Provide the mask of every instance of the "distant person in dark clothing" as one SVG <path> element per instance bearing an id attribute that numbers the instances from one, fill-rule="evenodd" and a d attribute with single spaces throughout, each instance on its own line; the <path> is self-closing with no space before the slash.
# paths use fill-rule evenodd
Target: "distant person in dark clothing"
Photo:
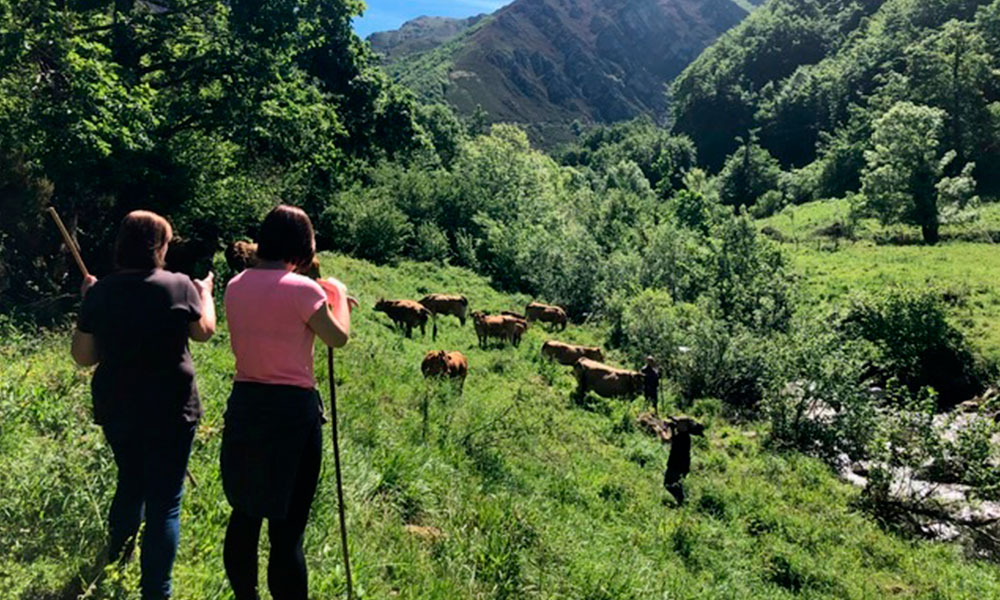
<path id="1" fill-rule="evenodd" d="M 675 499 L 680 506 L 684 503 L 685 497 L 683 486 L 683 480 L 690 471 L 691 463 L 691 435 L 703 436 L 705 427 L 701 424 L 688 417 L 676 417 L 668 421 L 672 431 L 671 446 L 667 468 L 664 474 L 664 487 Z"/>
<path id="2" fill-rule="evenodd" d="M 314 229 L 307 215 L 299 209 L 281 205 L 268 214 L 260 230 L 256 264 L 234 277 L 226 287 L 225 304 L 236 366 L 235 381 L 226 411 L 221 456 L 222 485 L 232 510 L 225 537 L 224 564 L 236 600 L 258 600 L 258 540 L 263 520 L 267 518 L 270 549 L 267 580 L 272 597 L 278 600 L 307 600 L 308 578 L 302 540 L 320 472 L 322 407 L 313 371 L 313 346 L 315 336 L 332 348 L 346 345 L 350 331 L 350 310 L 355 306 L 342 282 L 330 281 L 337 290 L 328 294 L 317 282 L 294 271 L 312 263 L 315 255 Z"/>
<path id="3" fill-rule="evenodd" d="M 143 600 L 168 598 L 171 594 L 171 573 L 179 538 L 179 513 L 184 479 L 196 424 L 202 414 L 188 340 L 207 341 L 214 333 L 216 325 L 211 273 L 203 280 L 193 281 L 187 276 L 162 270 L 173 230 L 165 219 L 151 212 L 135 211 L 126 216 L 120 227 L 115 248 L 116 271 L 100 280 L 89 276 L 80 290 L 84 298 L 72 343 L 71 355 L 80 366 L 97 366 L 92 381 L 94 420 L 102 427 L 118 466 L 117 484 L 109 515 L 108 561 L 127 560 L 144 515 L 146 524 L 141 551 L 141 584 Z"/>
<path id="4" fill-rule="evenodd" d="M 646 363 L 640 370 L 644 378 L 644 394 L 647 401 L 652 406 L 654 413 L 658 413 L 658 403 L 661 374 L 653 356 L 647 356 Z"/>

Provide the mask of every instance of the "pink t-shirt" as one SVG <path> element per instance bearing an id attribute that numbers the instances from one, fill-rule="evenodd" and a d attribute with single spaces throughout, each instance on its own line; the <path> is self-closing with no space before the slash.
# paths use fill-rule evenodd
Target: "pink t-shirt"
<path id="1" fill-rule="evenodd" d="M 225 294 L 226 317 L 229 326 L 232 348 L 236 358 L 236 381 L 288 385 L 313 389 L 316 384 L 313 371 L 313 349 L 314 333 L 306 323 L 327 300 L 327 295 L 319 284 L 304 276 L 281 270 L 248 269 L 233 278 L 227 286 Z"/>

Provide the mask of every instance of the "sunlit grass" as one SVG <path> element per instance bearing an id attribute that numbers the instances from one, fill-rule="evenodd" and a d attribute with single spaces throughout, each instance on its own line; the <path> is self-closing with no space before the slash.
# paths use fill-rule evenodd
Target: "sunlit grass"
<path id="1" fill-rule="evenodd" d="M 861 223 L 857 241 L 841 240 L 836 242 L 816 236 L 815 231 L 846 218 L 849 209 L 846 201 L 837 200 L 812 203 L 792 208 L 761 222 L 761 226 L 772 226 L 790 239 L 782 244 L 804 281 L 807 295 L 816 309 L 825 310 L 847 300 L 853 293 L 879 291 L 895 287 L 938 292 L 950 303 L 952 320 L 986 356 L 1000 361 L 1000 247 L 992 243 L 961 241 L 947 241 L 932 247 L 913 244 L 875 243 L 875 237 L 890 232 L 869 219 Z M 983 232 L 1000 229 L 1000 202 L 983 206 L 978 221 L 964 225 L 945 227 L 943 233 L 950 234 Z M 900 235 L 918 235 L 915 229 L 895 228 L 894 232 Z"/>
<path id="2" fill-rule="evenodd" d="M 643 403 L 593 401 L 585 410 L 571 400 L 573 382 L 568 370 L 540 360 L 538 350 L 548 334 L 533 327 L 520 348 L 479 350 L 470 324 L 462 329 L 454 318 L 441 319 L 437 344 L 426 338 L 403 339 L 372 306 L 380 296 L 418 298 L 427 291 L 465 292 L 474 309 L 518 309 L 529 299 L 502 295 L 465 270 L 420 264 L 383 268 L 341 257 L 324 257 L 325 272 L 343 278 L 361 300 L 351 344 L 336 355 L 349 528 L 356 589 L 366 598 L 686 598 L 988 598 L 1000 596 L 1000 576 L 993 565 L 965 561 L 955 546 L 910 542 L 887 534 L 850 506 L 858 492 L 838 481 L 824 464 L 798 455 L 777 455 L 762 449 L 757 427 L 731 425 L 713 416 L 716 403 L 699 403 L 691 410 L 709 423 L 708 437 L 696 443 L 687 506 L 677 509 L 660 485 L 667 451 L 633 425 Z M 0 597 L 29 600 L 49 597 L 95 558 L 103 540 L 103 522 L 113 485 L 113 466 L 101 433 L 89 423 L 88 377 L 71 366 L 64 337 L 52 334 L 40 340 L 5 340 L 0 376 Z M 225 332 L 194 352 L 207 413 L 198 434 L 191 465 L 198 487 L 188 489 L 182 517 L 182 542 L 175 572 L 176 598 L 186 600 L 230 598 L 222 566 L 222 542 L 228 511 L 217 473 L 222 416 L 233 365 Z M 305 540 L 313 599 L 344 597 L 329 437 L 326 429 L 324 471 Z M 463 351 L 470 358 L 471 372 L 463 394 L 423 381 L 418 368 L 424 351 L 433 348 Z M 112 573 L 98 591 L 98 598 L 136 598 L 137 563 Z M 559 336 L 583 343 L 601 343 L 605 332 L 586 326 Z M 444 535 L 436 540 L 418 538 L 404 528 L 408 524 L 437 528 Z M 325 357 L 317 351 L 317 370 L 326 396 Z M 428 420 L 425 431 L 420 409 L 427 400 Z"/>

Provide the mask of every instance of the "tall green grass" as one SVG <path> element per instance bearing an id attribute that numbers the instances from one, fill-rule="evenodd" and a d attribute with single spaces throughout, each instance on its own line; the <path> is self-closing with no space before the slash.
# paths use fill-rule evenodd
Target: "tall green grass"
<path id="1" fill-rule="evenodd" d="M 336 355 L 351 556 L 356 588 L 364 598 L 738 599 L 751 598 L 1000 598 L 1000 575 L 995 566 L 963 559 L 957 546 L 907 541 L 885 533 L 851 506 L 858 492 L 839 482 L 824 464 L 795 454 L 774 454 L 762 448 L 757 427 L 731 425 L 716 417 L 718 403 L 702 401 L 690 409 L 709 424 L 707 439 L 697 439 L 687 505 L 678 509 L 660 485 L 667 449 L 637 429 L 635 418 L 643 402 L 572 401 L 574 383 L 568 369 L 542 361 L 537 351 L 549 334 L 532 327 L 520 348 L 478 349 L 471 324 L 462 329 L 452 317 L 439 321 L 439 338 L 405 339 L 371 308 L 377 298 L 417 298 L 429 291 L 465 293 L 475 309 L 519 309 L 529 298 L 501 295 L 480 278 L 460 269 L 408 263 L 387 269 L 343 257 L 325 256 L 324 272 L 343 278 L 363 303 L 355 318 L 352 343 Z M 105 513 L 113 490 L 114 470 L 109 449 L 89 418 L 88 374 L 71 366 L 65 331 L 24 336 L 11 332 L 0 348 L 0 599 L 57 598 L 60 589 L 90 565 L 102 546 Z M 217 472 L 222 415 L 233 367 L 225 329 L 209 344 L 195 347 L 195 358 L 207 414 L 199 428 L 190 468 L 199 486 L 187 489 L 175 577 L 176 599 L 230 599 L 222 564 L 222 543 L 228 511 Z M 344 597 L 328 428 L 324 469 L 305 540 L 313 599 Z M 466 352 L 472 369 L 463 393 L 422 380 L 418 366 L 425 351 L 438 348 Z M 109 571 L 95 598 L 137 598 L 138 563 Z M 573 327 L 559 338 L 600 344 L 606 333 L 595 327 Z M 406 531 L 407 524 L 438 528 L 444 537 L 426 541 Z M 323 352 L 316 352 L 323 396 L 327 385 Z"/>
<path id="2" fill-rule="evenodd" d="M 993 243 L 969 241 L 947 241 L 932 247 L 906 243 L 876 243 L 877 239 L 889 237 L 906 240 L 908 236 L 920 236 L 915 228 L 884 228 L 871 220 L 864 220 L 858 225 L 857 240 L 832 241 L 817 235 L 817 231 L 836 222 L 844 222 L 850 210 L 845 200 L 832 200 L 791 207 L 773 217 L 761 221 L 761 227 L 770 226 L 785 235 L 787 240 L 783 245 L 802 279 L 807 297 L 817 310 L 826 310 L 846 301 L 855 293 L 899 288 L 935 291 L 951 305 L 950 315 L 955 324 L 985 356 L 994 361 L 1000 360 L 1000 246 Z M 943 228 L 942 234 L 972 238 L 993 231 L 1000 231 L 1000 203 L 984 205 L 978 221 L 962 225 L 951 225 Z"/>

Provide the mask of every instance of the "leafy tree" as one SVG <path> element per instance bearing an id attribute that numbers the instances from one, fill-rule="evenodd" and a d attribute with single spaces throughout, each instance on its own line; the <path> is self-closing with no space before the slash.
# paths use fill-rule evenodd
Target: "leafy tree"
<path id="1" fill-rule="evenodd" d="M 719 240 L 717 248 L 714 252 L 710 283 L 707 287 L 714 303 L 723 318 L 758 332 L 784 331 L 790 326 L 793 309 L 793 286 L 785 257 L 771 242 L 758 233 L 752 220 L 748 216 L 741 215 L 725 220 L 715 233 Z"/>
<path id="2" fill-rule="evenodd" d="M 983 143 L 990 144 L 989 140 L 982 140 L 982 135 L 990 133 L 990 117 L 985 92 L 991 87 L 995 87 L 995 78 L 983 37 L 976 29 L 973 23 L 950 20 L 936 32 L 908 50 L 908 74 L 911 82 L 912 96 L 922 103 L 946 110 L 944 138 L 947 146 L 955 150 L 957 164 L 962 165 L 972 156 L 976 155 Z"/>
<path id="3" fill-rule="evenodd" d="M 728 158 L 718 177 L 719 196 L 723 204 L 736 207 L 743 206 L 751 207 L 767 192 L 778 188 L 781 175 L 781 167 L 777 160 L 766 150 L 760 146 L 755 131 L 745 138 L 738 138 L 741 148 Z"/>
<path id="4" fill-rule="evenodd" d="M 943 110 L 901 101 L 876 121 L 871 142 L 872 149 L 865 154 L 867 164 L 863 177 L 864 204 L 861 208 L 862 213 L 875 215 L 884 223 L 904 223 L 921 227 L 925 243 L 935 244 L 939 239 L 941 201 L 961 207 L 972 200 L 970 192 L 974 187 L 969 166 L 963 167 L 959 182 L 945 176 L 945 170 L 955 157 L 955 151 L 943 152 L 941 147 L 946 114 Z"/>
<path id="5" fill-rule="evenodd" d="M 100 274 L 109 268 L 112 235 L 122 214 L 136 207 L 152 208 L 174 219 L 180 233 L 209 242 L 248 234 L 260 212 L 279 200 L 294 201 L 317 215 L 330 195 L 364 172 L 362 166 L 390 157 L 403 161 L 434 154 L 431 141 L 415 118 L 413 95 L 389 81 L 366 46 L 354 33 L 350 21 L 363 7 L 358 0 L 166 0 L 156 3 L 115 0 L 2 2 L 0 10 L 0 170 L 14 179 L 48 182 L 44 202 L 57 206 L 78 238 L 94 270 Z M 6 295 L 20 303 L 66 288 L 65 258 L 55 253 L 60 243 L 48 224 L 35 217 L 0 220 L 0 234 L 7 247 L 28 247 L 37 241 L 42 255 L 36 264 L 11 264 L 12 282 Z"/>
<path id="6" fill-rule="evenodd" d="M 699 232 L 706 236 L 710 233 L 712 225 L 716 219 L 719 205 L 703 192 L 690 189 L 679 191 L 668 203 L 669 210 L 674 218 L 682 227 Z"/>
<path id="7" fill-rule="evenodd" d="M 419 107 L 416 116 L 418 124 L 429 136 L 441 164 L 445 167 L 450 167 L 458 152 L 460 144 L 466 138 L 466 130 L 461 121 L 449 106 L 441 104 L 435 104 Z"/>
<path id="8" fill-rule="evenodd" d="M 689 137 L 673 135 L 669 131 L 659 127 L 647 117 L 612 125 L 598 125 L 582 134 L 578 142 L 563 150 L 559 157 L 561 164 L 588 167 L 599 172 L 611 169 L 623 161 L 628 161 L 637 165 L 651 186 L 663 197 L 668 196 L 671 191 L 680 187 L 685 174 L 697 165 L 697 152 Z"/>

